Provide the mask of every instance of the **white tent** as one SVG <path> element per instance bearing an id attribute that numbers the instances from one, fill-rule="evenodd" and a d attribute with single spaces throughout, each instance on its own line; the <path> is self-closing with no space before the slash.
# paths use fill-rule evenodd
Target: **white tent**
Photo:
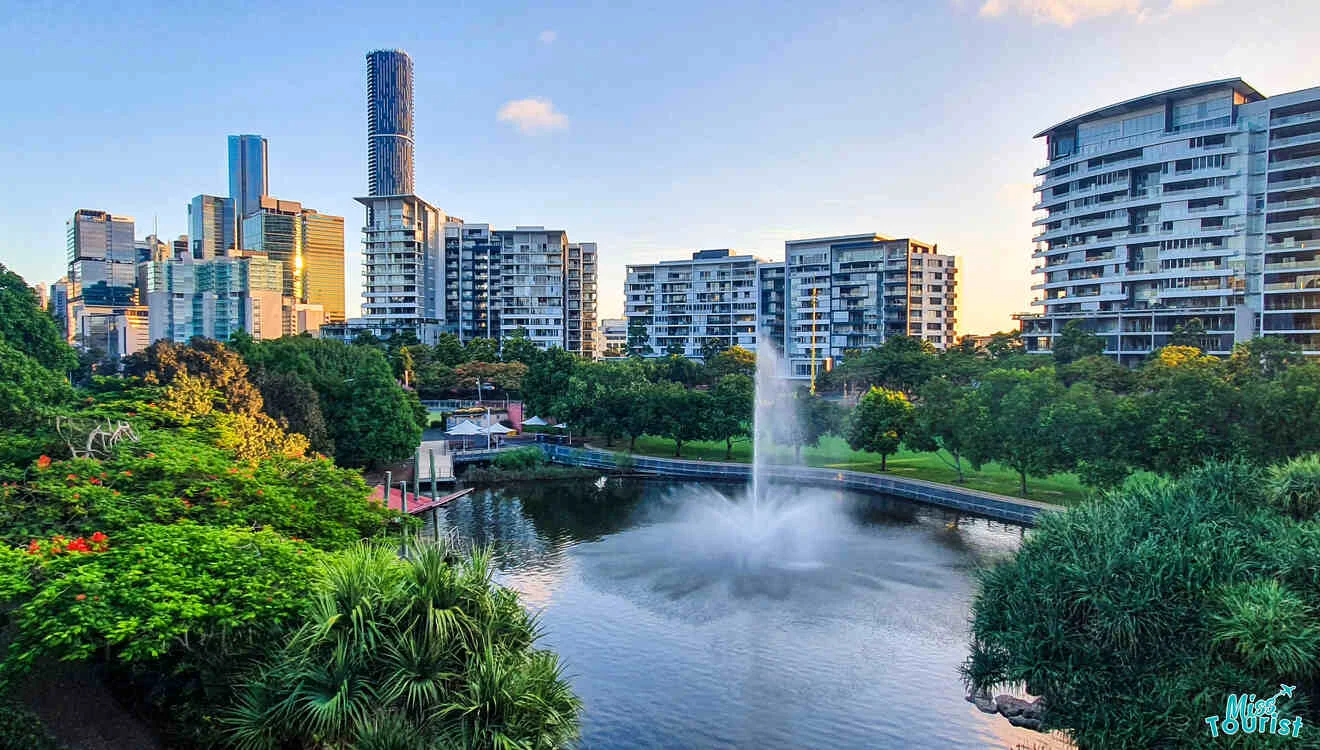
<path id="1" fill-rule="evenodd" d="M 567 429 L 568 425 L 565 423 L 560 423 L 553 426 L 557 429 Z"/>
<path id="2" fill-rule="evenodd" d="M 494 423 L 488 427 L 483 428 L 479 428 L 481 434 L 503 435 L 515 432 L 512 428 L 507 427 L 498 423 Z"/>
<path id="3" fill-rule="evenodd" d="M 446 431 L 446 435 L 461 436 L 470 436 L 486 434 L 483 428 L 470 421 L 465 420 L 460 422 L 453 427 Z"/>
<path id="4" fill-rule="evenodd" d="M 533 417 L 523 422 L 523 426 L 547 426 L 548 422 L 538 416 L 533 416 Z"/>

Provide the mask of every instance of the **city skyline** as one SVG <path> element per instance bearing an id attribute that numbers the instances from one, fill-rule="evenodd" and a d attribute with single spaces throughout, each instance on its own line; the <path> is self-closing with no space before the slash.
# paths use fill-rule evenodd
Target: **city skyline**
<path id="1" fill-rule="evenodd" d="M 1029 310 L 1032 184 L 1024 177 L 1046 161 L 1035 131 L 1084 111 L 1162 88 L 1238 75 L 1268 95 L 1316 85 L 1302 54 L 1318 37 L 1300 5 L 1288 25 L 1279 24 L 1289 3 L 1101 2 L 1053 0 L 1024 15 L 1017 2 L 969 2 L 928 9 L 826 7 L 791 28 L 772 8 L 750 17 L 734 9 L 690 8 L 671 17 L 611 10 L 593 17 L 579 8 L 510 11 L 503 20 L 475 14 L 448 28 L 405 31 L 345 12 L 311 34 L 258 32 L 249 69 L 189 87 L 171 85 L 206 62 L 171 36 L 149 56 L 120 55 L 117 42 L 74 53 L 59 43 L 87 21 L 82 13 L 51 17 L 34 33 L 23 8 L 0 35 L 11 42 L 4 54 L 51 61 L 12 83 L 17 100 L 40 101 L 39 90 L 66 91 L 82 70 L 99 70 L 105 85 L 18 113 L 0 128 L 15 148 L 14 179 L 0 190 L 0 223 L 9 228 L 0 250 L 7 263 L 33 281 L 52 281 L 61 274 L 64 222 L 74 209 L 90 206 L 136 217 L 143 231 L 158 219 L 162 238 L 187 232 L 185 205 L 196 194 L 227 194 L 221 136 L 256 132 L 278 143 L 270 167 L 285 194 L 349 220 L 348 316 L 360 299 L 355 195 L 361 195 L 366 173 L 362 54 L 373 48 L 407 49 L 417 65 L 417 137 L 416 190 L 443 209 L 465 217 L 499 217 L 500 225 L 569 225 L 607 248 L 600 261 L 600 317 L 620 315 L 625 265 L 681 258 L 702 247 L 734 246 L 769 259 L 782 259 L 784 240 L 876 230 L 938 242 L 962 262 L 961 333 L 1010 328 L 1009 314 Z M 153 21 L 176 32 L 216 22 L 210 11 L 183 15 L 163 8 Z M 148 103 L 109 101 L 124 89 L 179 92 Z M 317 80 L 294 97 L 275 97 L 283 80 Z M 947 62 L 948 72 L 914 61 L 913 44 Z M 1043 61 L 1065 52 L 1076 60 L 1051 69 Z M 747 33 L 732 42 L 720 33 L 745 22 Z M 679 61 L 661 59 L 673 45 L 686 51 Z M 1117 73 L 1127 66 L 1142 69 L 1141 81 Z M 501 163 L 529 177 L 510 181 Z M 862 49 L 879 32 L 883 50 Z M 134 21 L 97 18 L 99 26 Z"/>

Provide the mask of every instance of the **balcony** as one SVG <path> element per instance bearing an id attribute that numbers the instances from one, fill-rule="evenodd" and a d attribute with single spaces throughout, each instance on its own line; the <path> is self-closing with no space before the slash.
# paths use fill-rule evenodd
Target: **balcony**
<path id="1" fill-rule="evenodd" d="M 1320 121 L 1320 110 L 1285 116 L 1273 119 L 1269 123 L 1269 128 L 1275 128 L 1295 124 Z"/>
<path id="2" fill-rule="evenodd" d="M 1299 229 L 1304 229 L 1316 227 L 1320 227 L 1320 216 L 1310 216 L 1288 221 L 1267 222 L 1264 229 L 1268 233 Z"/>
<path id="3" fill-rule="evenodd" d="M 1320 130 L 1308 133 L 1273 139 L 1268 144 L 1269 149 L 1273 149 L 1305 144 L 1312 143 L 1320 143 Z"/>
<path id="4" fill-rule="evenodd" d="M 1320 165 L 1320 155 L 1309 156 L 1270 162 L 1268 166 L 1268 171 L 1273 172 L 1307 167 Z"/>

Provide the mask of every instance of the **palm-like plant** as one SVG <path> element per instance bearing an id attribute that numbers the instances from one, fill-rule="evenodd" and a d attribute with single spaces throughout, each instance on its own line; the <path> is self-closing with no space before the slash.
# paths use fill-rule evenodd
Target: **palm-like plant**
<path id="1" fill-rule="evenodd" d="M 551 749 L 561 747 L 576 737 L 579 701 L 571 691 L 553 654 L 532 648 L 538 634 L 536 622 L 522 608 L 515 593 L 492 584 L 489 554 L 480 551 L 462 556 L 445 545 L 411 546 L 402 560 L 389 548 L 363 545 L 326 561 L 305 621 L 268 663 L 257 669 L 226 716 L 233 745 L 242 749 L 301 747 L 352 750 L 409 750 L 420 747 Z"/>

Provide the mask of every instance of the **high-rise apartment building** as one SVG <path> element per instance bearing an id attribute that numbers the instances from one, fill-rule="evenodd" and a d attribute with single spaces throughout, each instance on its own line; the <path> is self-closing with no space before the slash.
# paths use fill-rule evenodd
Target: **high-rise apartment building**
<path id="1" fill-rule="evenodd" d="M 226 342 L 235 332 L 244 331 L 256 339 L 276 338 L 284 333 L 283 287 L 285 282 L 282 264 L 257 253 L 248 252 L 240 256 L 228 256 L 199 261 L 186 257 L 176 260 L 142 263 L 149 306 L 149 332 L 151 341 L 164 339 L 183 344 L 196 335 Z"/>
<path id="2" fill-rule="evenodd" d="M 172 243 L 172 253 L 171 258 L 179 258 L 191 253 L 191 247 L 188 234 L 179 235 Z"/>
<path id="3" fill-rule="evenodd" d="M 191 254 L 194 259 L 201 260 L 225 256 L 240 248 L 234 217 L 234 208 L 232 199 L 217 196 L 197 195 L 188 204 L 188 226 L 191 243 Z"/>
<path id="4" fill-rule="evenodd" d="M 70 284 L 66 275 L 50 285 L 49 290 L 49 310 L 67 341 L 69 337 L 70 323 L 70 307 L 69 303 L 70 297 Z"/>
<path id="5" fill-rule="evenodd" d="M 228 176 L 230 201 L 225 221 L 230 226 L 236 249 L 250 249 L 243 234 L 243 221 L 262 208 L 261 200 L 269 195 L 267 139 L 259 135 L 247 134 L 243 135 L 232 135 L 228 137 Z"/>
<path id="6" fill-rule="evenodd" d="M 387 197 L 365 197 L 357 199 L 366 207 L 362 266 L 363 280 L 363 326 L 380 337 L 411 330 L 425 343 L 433 343 L 444 329 L 446 317 L 445 281 L 445 226 L 452 219 L 416 195 Z"/>
<path id="7" fill-rule="evenodd" d="M 600 320 L 596 338 L 596 358 L 614 358 L 627 356 L 627 342 L 628 321 L 626 318 L 606 318 Z"/>
<path id="8" fill-rule="evenodd" d="M 111 359 L 121 357 L 145 347 L 147 335 L 146 312 L 138 286 L 136 273 L 137 251 L 133 217 L 117 216 L 101 211 L 79 209 L 66 224 L 66 236 L 69 288 L 67 333 L 72 343 Z"/>
<path id="9" fill-rule="evenodd" d="M 903 335 L 918 337 L 942 350 L 956 343 L 957 266 L 955 256 L 939 253 L 936 246 L 909 239 L 890 239 L 874 233 L 799 240 L 786 242 L 785 279 L 785 350 L 791 377 L 804 378 L 838 360 L 850 349 L 862 350 L 880 346 L 888 337 Z"/>
<path id="10" fill-rule="evenodd" d="M 320 305 L 326 322 L 341 323 L 345 321 L 345 251 L 344 218 L 318 212 L 304 207 L 301 214 L 302 257 L 304 282 L 301 304 Z M 303 329 L 308 328 L 312 319 L 304 316 Z"/>
<path id="11" fill-rule="evenodd" d="M 758 277 L 758 259 L 750 255 L 739 255 L 728 249 L 696 251 L 690 259 L 627 266 L 625 283 L 625 315 L 631 327 L 645 328 L 652 356 L 676 354 L 699 359 L 704 351 L 738 346 L 755 351 L 757 344 Z"/>
<path id="12" fill-rule="evenodd" d="M 1054 338 L 1071 319 L 1105 339 L 1106 353 L 1130 364 L 1167 344 L 1173 330 L 1200 321 L 1204 350 L 1227 355 L 1234 344 L 1262 334 L 1285 336 L 1309 354 L 1320 355 L 1320 295 L 1312 291 L 1320 280 L 1320 210 L 1320 87 L 1267 98 L 1237 77 L 1158 92 L 1104 107 L 1045 129 L 1047 164 L 1037 170 L 1039 200 L 1035 251 L 1039 313 L 1019 315 L 1027 351 L 1049 352 Z"/>
<path id="13" fill-rule="evenodd" d="M 785 343 L 785 317 L 786 313 L 785 298 L 785 267 L 783 262 L 766 262 L 758 265 L 757 287 L 759 298 L 757 312 L 758 340 L 771 344 L 782 355 Z"/>
<path id="14" fill-rule="evenodd" d="M 368 196 L 405 196 L 414 194 L 413 129 L 413 63 L 408 54 L 400 50 L 376 50 L 367 54 L 368 162 Z"/>
<path id="15" fill-rule="evenodd" d="M 447 327 L 453 329 L 463 342 L 476 338 L 498 338 L 500 334 L 498 292 L 501 265 L 499 259 L 504 240 L 487 224 L 466 224 L 452 221 L 446 228 L 446 293 Z"/>
<path id="16" fill-rule="evenodd" d="M 597 245 L 593 242 L 583 243 L 570 243 L 567 248 L 565 304 L 566 314 L 566 350 L 583 357 L 590 358 L 595 357 L 597 277 Z"/>
<path id="17" fill-rule="evenodd" d="M 511 335 L 521 327 L 538 347 L 545 349 L 553 347 L 567 348 L 566 326 L 567 292 L 566 264 L 568 243 L 566 231 L 548 230 L 540 226 L 520 226 L 497 233 L 502 241 L 499 287 L 500 338 Z"/>

